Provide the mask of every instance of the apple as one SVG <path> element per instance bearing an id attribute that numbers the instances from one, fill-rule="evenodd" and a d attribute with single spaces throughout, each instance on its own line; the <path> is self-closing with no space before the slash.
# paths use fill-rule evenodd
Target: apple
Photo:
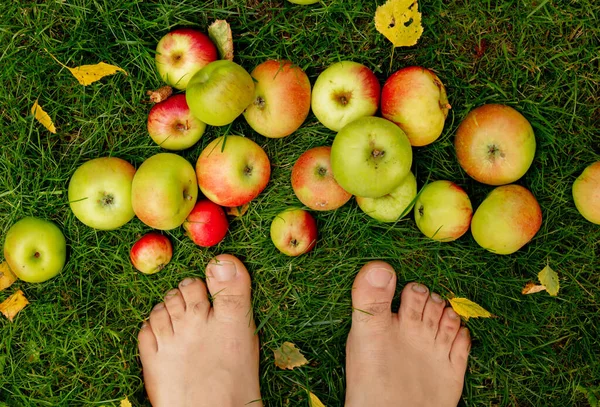
<path id="1" fill-rule="evenodd" d="M 193 146 L 202 136 L 206 128 L 206 124 L 194 117 L 191 113 L 187 104 L 185 95 L 179 94 L 170 97 L 165 100 L 154 105 L 149 113 L 147 127 L 151 138 L 161 147 L 170 150 L 182 150 Z"/>
<path id="2" fill-rule="evenodd" d="M 336 135 L 331 148 L 331 165 L 334 178 L 343 189 L 356 196 L 375 198 L 381 197 L 390 193 L 399 186 L 410 171 L 412 163 L 412 150 L 409 140 L 402 130 L 393 123 L 382 118 L 372 117 L 362 117 L 348 124 Z"/>
<path id="3" fill-rule="evenodd" d="M 416 179 L 411 171 L 400 184 L 400 185 L 388 194 L 378 198 L 374 198 L 356 197 L 356 201 L 361 210 L 366 214 L 373 218 L 382 222 L 395 222 L 408 213 L 414 205 L 413 201 L 417 195 L 417 184 Z"/>
<path id="4" fill-rule="evenodd" d="M 134 212 L 141 221 L 154 229 L 167 230 L 176 228 L 183 223 L 195 205 L 198 193 L 198 188 L 194 169 L 190 163 L 181 156 L 171 153 L 160 153 L 149 158 L 142 163 L 135 175 L 132 184 L 132 204 Z"/>
<path id="5" fill-rule="evenodd" d="M 422 233 L 426 236 L 435 240 L 442 241 L 453 241 L 457 239 L 467 232 L 473 215 L 472 205 L 467 194 L 461 187 L 450 181 L 442 180 L 429 183 L 423 187 L 415 203 L 414 212 L 415 222 Z"/>
<path id="6" fill-rule="evenodd" d="M 303 204 L 311 209 L 320 211 L 333 210 L 343 206 L 353 196 L 346 191 L 335 181 L 331 168 L 330 156 L 332 147 L 326 146 L 309 149 L 298 158 L 292 169 L 291 176 L 291 184 L 294 192 L 297 197 Z"/>
<path id="7" fill-rule="evenodd" d="M 317 238 L 317 227 L 316 222 L 309 212 L 301 209 L 291 208 L 283 211 L 278 214 L 271 223 L 270 234 L 272 240 L 277 249 L 288 256 L 298 256 L 308 252 L 314 248 Z"/>
<path id="8" fill-rule="evenodd" d="M 495 188 L 484 200 L 475 212 L 471 224 L 471 232 L 476 242 L 482 247 L 496 254 L 509 254 L 514 253 L 530 241 L 541 227 L 542 215 L 538 202 L 529 190 L 519 185 L 512 184 Z"/>
<path id="9" fill-rule="evenodd" d="M 23 281 L 34 283 L 43 282 L 48 280 L 60 273 L 66 261 L 66 240 L 60 229 L 52 222 L 34 217 L 25 217 L 15 223 L 7 232 L 4 244 L 4 256 L 7 263 L 14 274 Z"/>
<path id="10" fill-rule="evenodd" d="M 160 76 L 167 84 L 181 90 L 185 90 L 191 77 L 209 63 L 218 59 L 217 49 L 208 36 L 203 33 L 193 29 L 185 28 L 179 28 L 163 36 L 157 45 L 155 61 Z"/>
<path id="11" fill-rule="evenodd" d="M 222 207 L 207 199 L 203 199 L 198 201 L 184 223 L 183 226 L 188 236 L 194 243 L 202 247 L 210 247 L 215 245 L 222 241 L 228 230 L 228 221 L 225 213 Z"/>
<path id="12" fill-rule="evenodd" d="M 324 126 L 334 131 L 339 131 L 347 124 L 361 117 L 374 115 L 379 107 L 380 95 L 380 84 L 374 73 L 367 67 L 359 63 L 350 61 L 342 61 L 331 65 L 319 75 L 313 87 L 311 107 L 314 114 Z"/>
<path id="13" fill-rule="evenodd" d="M 270 176 L 270 162 L 266 153 L 260 146 L 250 139 L 240 136 L 230 135 L 218 137 L 206 146 L 197 160 L 196 169 L 198 184 L 202 192 L 208 199 L 221 206 L 230 207 L 242 206 L 257 197 L 264 189 L 268 183 Z"/>
<path id="14" fill-rule="evenodd" d="M 287 0 L 291 3 L 302 5 L 306 5 L 318 3 L 321 0 Z"/>
<path id="15" fill-rule="evenodd" d="M 308 77 L 300 67 L 294 65 L 289 61 L 267 60 L 259 65 L 252 71 L 251 75 L 255 82 L 255 89 L 253 102 L 245 109 L 244 116 L 249 125 L 258 133 L 268 138 L 281 138 L 289 135 L 298 129 L 307 117 L 310 110 L 311 96 L 311 87 Z"/>
<path id="16" fill-rule="evenodd" d="M 496 104 L 487 104 L 474 109 L 468 114 L 458 127 L 455 140 L 455 147 L 459 163 L 469 176 L 482 183 L 493 185 L 502 185 L 511 183 L 519 179 L 527 172 L 533 161 L 536 148 L 536 143 L 533 130 L 527 119 L 514 109 L 507 106 Z"/>
<path id="17" fill-rule="evenodd" d="M 73 213 L 81 222 L 90 227 L 103 230 L 112 230 L 120 227 L 127 223 L 135 216 L 131 201 L 131 193 L 132 183 L 136 170 L 128 161 L 115 157 L 103 157 L 90 160 L 78 167 L 71 177 L 68 187 L 68 196 L 69 204 Z"/>
<path id="18" fill-rule="evenodd" d="M 254 100 L 254 82 L 249 73 L 239 65 L 229 60 L 219 60 L 209 64 L 196 73 L 189 81 L 186 91 L 186 100 L 193 115 L 204 123 L 214 126 L 222 126 L 232 123 Z"/>
<path id="19" fill-rule="evenodd" d="M 428 69 L 416 66 L 412 66 L 398 70 L 388 78 L 382 89 L 381 102 L 381 112 L 383 117 L 397 124 L 407 135 L 412 146 L 424 146 L 432 143 L 441 135 L 450 106 L 444 85 L 434 73 Z"/>
<path id="20" fill-rule="evenodd" d="M 584 218 L 593 223 L 600 224 L 600 160 L 588 166 L 576 180 L 573 184 L 572 191 L 575 204 L 577 209 Z"/>
<path id="21" fill-rule="evenodd" d="M 165 236 L 155 232 L 150 232 L 141 237 L 132 247 L 130 251 L 130 259 L 134 267 L 139 271 L 145 274 L 153 274 L 162 270 L 170 261 L 172 257 L 172 245 L 169 239 Z"/>

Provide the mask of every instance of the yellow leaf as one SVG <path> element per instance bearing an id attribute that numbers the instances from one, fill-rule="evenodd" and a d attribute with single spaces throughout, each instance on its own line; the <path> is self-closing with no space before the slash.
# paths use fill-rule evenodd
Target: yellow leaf
<path id="1" fill-rule="evenodd" d="M 38 104 L 36 99 L 30 113 L 34 114 L 36 120 L 37 120 L 47 129 L 54 134 L 56 133 L 56 129 L 51 118 Z"/>
<path id="2" fill-rule="evenodd" d="M 230 26 L 225 20 L 217 20 L 208 27 L 208 34 L 211 39 L 215 44 L 219 53 L 221 59 L 233 61 L 233 45 L 232 34 Z"/>
<path id="3" fill-rule="evenodd" d="M 320 401 L 318 397 L 311 392 L 309 392 L 310 407 L 325 407 L 325 405 Z"/>
<path id="4" fill-rule="evenodd" d="M 244 215 L 247 211 L 249 208 L 249 203 L 247 203 L 243 205 L 238 207 L 228 207 L 225 209 L 227 214 L 236 217 L 240 217 Z"/>
<path id="5" fill-rule="evenodd" d="M 473 318 L 483 317 L 484 318 L 488 318 L 492 316 L 492 314 L 477 304 L 465 298 L 452 298 L 448 300 L 455 312 L 467 320 L 472 317 Z"/>
<path id="6" fill-rule="evenodd" d="M 11 286 L 17 279 L 17 278 L 11 270 L 6 262 L 4 262 L 0 264 L 0 291 L 1 291 Z"/>
<path id="7" fill-rule="evenodd" d="M 559 284 L 558 274 L 547 265 L 543 270 L 538 273 L 538 278 L 541 283 L 546 287 L 546 289 L 551 296 L 556 296 L 558 293 L 560 287 Z"/>
<path id="8" fill-rule="evenodd" d="M 25 297 L 23 292 L 19 289 L 18 291 L 6 299 L 4 302 L 0 303 L 0 311 L 12 322 L 17 313 L 21 311 L 29 302 Z"/>
<path id="9" fill-rule="evenodd" d="M 423 28 L 421 24 L 421 14 L 418 10 L 418 4 L 417 0 L 388 0 L 385 4 L 377 8 L 375 16 L 375 26 L 377 30 L 392 42 L 395 47 L 415 45 L 423 32 Z"/>
<path id="10" fill-rule="evenodd" d="M 308 363 L 304 356 L 300 352 L 300 351 L 293 343 L 289 342 L 284 342 L 282 346 L 274 351 L 275 361 L 276 366 L 282 369 L 287 369 L 291 370 L 297 367 L 303 366 Z"/>
<path id="11" fill-rule="evenodd" d="M 85 86 L 97 81 L 106 76 L 112 75 L 119 71 L 123 72 L 126 76 L 127 74 L 122 68 L 102 62 L 94 65 L 83 65 L 73 68 L 68 67 L 62 63 L 55 57 L 49 53 L 54 60 L 72 73 L 81 85 Z"/>
<path id="12" fill-rule="evenodd" d="M 546 290 L 546 287 L 543 285 L 537 285 L 534 283 L 530 282 L 525 285 L 522 291 L 522 294 L 531 294 L 540 292 Z"/>
<path id="13" fill-rule="evenodd" d="M 121 400 L 120 405 L 120 407 L 132 407 L 132 405 L 129 401 L 127 397 L 124 398 L 126 399 Z"/>

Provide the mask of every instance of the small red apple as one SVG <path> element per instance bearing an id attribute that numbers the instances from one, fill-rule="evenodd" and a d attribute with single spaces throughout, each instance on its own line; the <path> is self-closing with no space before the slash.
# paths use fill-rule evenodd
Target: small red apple
<path id="1" fill-rule="evenodd" d="M 193 146 L 202 136 L 207 125 L 192 115 L 187 104 L 185 94 L 179 94 L 170 97 L 165 100 L 154 105 L 149 113 L 147 126 L 150 137 L 161 147 L 170 150 L 182 150 Z"/>
<path id="2" fill-rule="evenodd" d="M 210 247 L 215 245 L 222 241 L 228 230 L 228 221 L 225 213 L 222 207 L 207 199 L 203 199 L 197 202 L 187 219 L 183 224 L 186 233 L 194 243 L 202 247 Z"/>
<path id="3" fill-rule="evenodd" d="M 130 253 L 130 260 L 136 269 L 145 274 L 153 274 L 163 269 L 170 261 L 172 257 L 172 247 L 171 243 L 167 237 L 155 232 L 150 232 L 139 239 L 132 247 Z"/>
<path id="4" fill-rule="evenodd" d="M 298 256 L 308 252 L 314 248 L 317 238 L 317 227 L 316 222 L 309 212 L 301 209 L 287 209 L 277 215 L 272 222 L 270 229 L 270 235 L 273 242 L 277 249 L 289 256 Z"/>

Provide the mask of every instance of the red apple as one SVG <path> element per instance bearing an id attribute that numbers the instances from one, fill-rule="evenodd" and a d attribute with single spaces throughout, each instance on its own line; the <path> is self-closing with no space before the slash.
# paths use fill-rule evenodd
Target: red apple
<path id="1" fill-rule="evenodd" d="M 153 274 L 163 269 L 170 261 L 172 257 L 172 247 L 171 243 L 167 237 L 155 232 L 150 232 L 139 239 L 132 247 L 130 253 L 130 259 L 135 268 L 141 272 L 147 274 Z"/>
<path id="2" fill-rule="evenodd" d="M 197 202 L 187 219 L 183 224 L 186 233 L 194 243 L 202 247 L 210 247 L 215 245 L 222 241 L 226 234 L 228 229 L 228 221 L 224 210 L 218 205 L 207 199 L 203 199 Z"/>
<path id="3" fill-rule="evenodd" d="M 389 77 L 383 86 L 381 98 L 381 112 L 383 117 L 394 122 L 405 132 L 413 146 L 424 146 L 433 142 L 441 135 L 450 106 L 444 86 L 438 77 L 428 69 L 416 66 L 411 66 L 399 70 Z"/>
<path id="4" fill-rule="evenodd" d="M 190 111 L 184 94 L 179 94 L 170 97 L 163 101 L 153 106 L 149 113 L 147 128 L 151 138 L 161 147 L 170 150 L 182 150 L 193 146 L 202 136 L 207 125 L 193 116 Z"/>
<path id="5" fill-rule="evenodd" d="M 295 194 L 302 203 L 311 209 L 316 210 L 323 211 L 336 209 L 344 205 L 353 196 L 346 191 L 335 181 L 331 168 L 330 155 L 331 147 L 327 146 L 311 148 L 300 156 L 292 169 L 291 178 L 291 183 Z"/>
<path id="6" fill-rule="evenodd" d="M 273 242 L 277 249 L 289 256 L 297 256 L 307 252 L 313 249 L 316 243 L 317 235 L 317 228 L 315 220 L 307 211 L 300 209 L 287 209 L 277 215 L 273 221 L 270 228 L 270 235 Z"/>
<path id="7" fill-rule="evenodd" d="M 533 161 L 536 148 L 536 142 L 532 127 L 525 117 L 513 108 L 497 104 L 487 104 L 479 107 L 471 111 L 460 124 L 457 130 L 455 141 L 455 147 L 459 164 L 471 177 L 480 182 L 491 185 L 502 185 L 514 182 L 519 179 L 527 172 Z"/>

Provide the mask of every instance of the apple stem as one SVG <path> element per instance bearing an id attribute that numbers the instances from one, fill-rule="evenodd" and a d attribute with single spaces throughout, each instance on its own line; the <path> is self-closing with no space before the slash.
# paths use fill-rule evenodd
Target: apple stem
<path id="1" fill-rule="evenodd" d="M 380 150 L 376 149 L 372 151 L 372 156 L 375 158 L 377 158 L 385 155 L 385 151 Z"/>
<path id="2" fill-rule="evenodd" d="M 298 246 L 298 241 L 296 239 L 292 239 L 290 242 L 290 244 L 294 247 Z"/>
<path id="3" fill-rule="evenodd" d="M 34 255 L 35 258 L 39 258 L 40 257 L 40 253 L 36 251 Z"/>

